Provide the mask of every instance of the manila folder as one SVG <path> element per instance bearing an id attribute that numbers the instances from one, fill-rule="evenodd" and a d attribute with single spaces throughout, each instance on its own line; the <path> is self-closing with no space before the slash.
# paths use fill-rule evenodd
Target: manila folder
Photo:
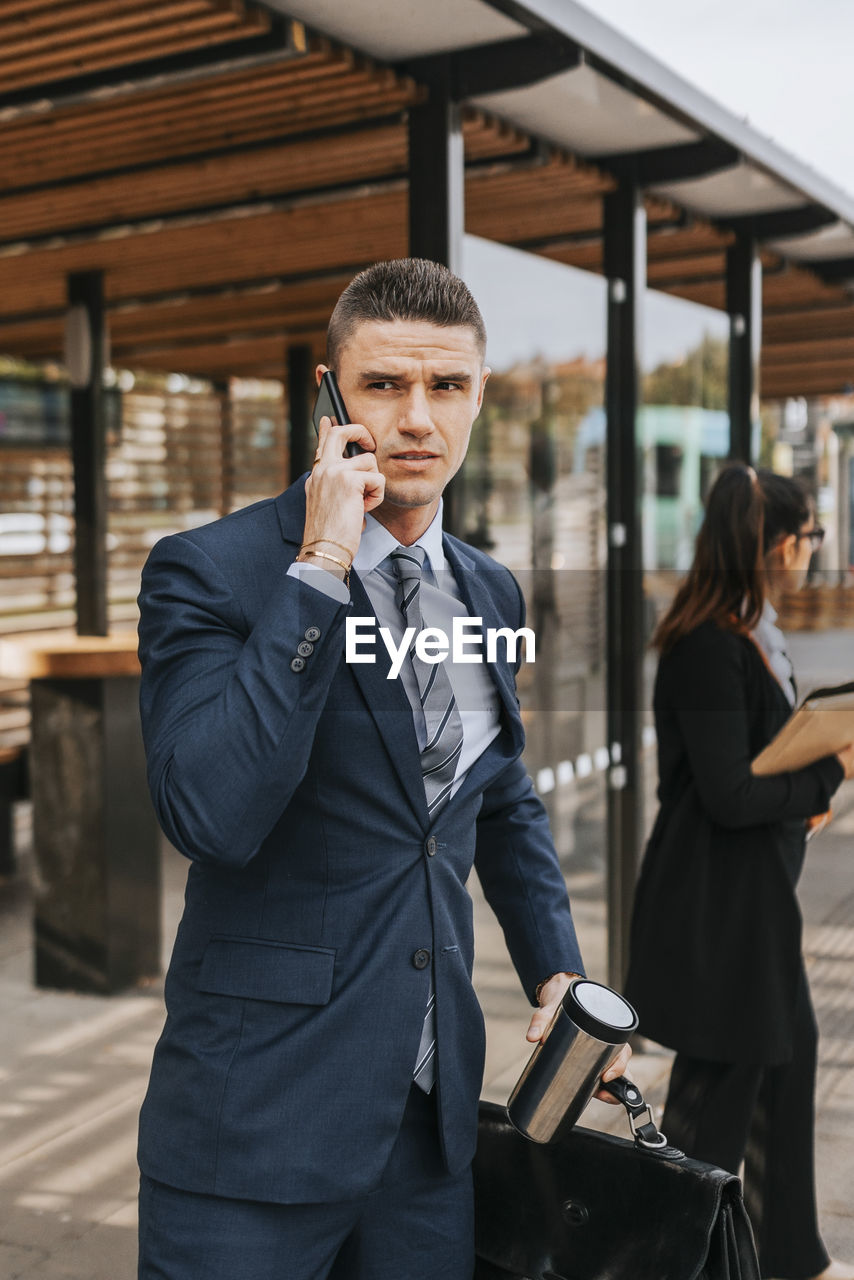
<path id="1" fill-rule="evenodd" d="M 763 776 L 796 770 L 839 751 L 854 741 L 854 682 L 834 687 L 819 689 L 810 694 L 784 725 L 776 736 L 752 762 L 751 768 L 754 775 Z"/>

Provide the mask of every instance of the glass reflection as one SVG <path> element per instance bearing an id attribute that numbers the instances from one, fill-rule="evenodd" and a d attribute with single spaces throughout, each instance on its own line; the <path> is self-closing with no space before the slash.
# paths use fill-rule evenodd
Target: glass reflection
<path id="1" fill-rule="evenodd" d="M 589 893 L 601 896 L 605 845 L 605 772 L 610 761 L 606 733 L 604 669 L 605 629 L 606 508 L 604 379 L 606 344 L 606 285 L 601 277 L 467 236 L 464 275 L 483 309 L 489 336 L 488 359 L 493 371 L 455 497 L 462 536 L 514 569 L 525 593 L 529 624 L 537 636 L 537 661 L 521 668 L 519 686 L 527 734 L 526 764 L 549 810 L 558 849 L 568 876 L 588 875 Z M 722 313 L 649 290 L 644 303 L 641 401 L 637 424 L 642 503 L 644 585 L 647 602 L 644 641 L 690 559 L 706 493 L 728 451 L 727 382 L 727 318 Z M 651 688 L 655 657 L 647 655 L 646 723 L 651 727 Z"/>
<path id="2" fill-rule="evenodd" d="M 586 891 L 601 899 L 605 825 L 604 769 L 607 765 L 604 704 L 605 600 L 604 376 L 606 296 L 603 278 L 467 236 L 464 274 L 483 310 L 489 336 L 488 361 L 493 370 L 464 468 L 455 484 L 462 536 L 513 569 L 525 594 L 529 626 L 536 632 L 536 663 L 523 665 L 518 684 L 527 736 L 526 765 L 549 811 L 556 843 L 576 899 Z M 590 422 L 600 424 L 598 436 L 588 439 Z"/>
<path id="3" fill-rule="evenodd" d="M 648 289 L 644 306 L 641 399 L 638 414 L 638 442 L 641 453 L 642 495 L 642 527 L 645 611 L 644 644 L 648 644 L 657 619 L 669 604 L 680 578 L 691 564 L 696 534 L 702 520 L 705 496 L 729 452 L 729 419 L 727 410 L 728 346 L 728 318 L 724 313 Z M 647 743 L 652 744 L 652 693 L 656 664 L 655 656 L 647 649 L 645 656 L 645 680 L 644 719 Z M 646 772 L 648 794 L 655 783 L 655 765 L 650 755 Z M 654 818 L 655 804 L 647 804 L 646 820 Z"/>

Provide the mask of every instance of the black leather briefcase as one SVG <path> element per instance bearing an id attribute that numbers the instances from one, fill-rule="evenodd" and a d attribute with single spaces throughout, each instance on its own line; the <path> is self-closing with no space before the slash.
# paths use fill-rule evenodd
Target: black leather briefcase
<path id="1" fill-rule="evenodd" d="M 760 1273 L 739 1179 L 720 1169 L 689 1158 L 667 1144 L 656 1129 L 642 1097 L 639 1106 L 629 1106 L 634 1142 L 576 1126 L 566 1137 L 544 1146 L 530 1141 L 514 1129 L 503 1106 L 481 1102 L 478 1147 L 474 1168 L 477 1261 L 474 1280 L 759 1280 Z M 640 1098 L 635 1085 L 631 1097 Z"/>

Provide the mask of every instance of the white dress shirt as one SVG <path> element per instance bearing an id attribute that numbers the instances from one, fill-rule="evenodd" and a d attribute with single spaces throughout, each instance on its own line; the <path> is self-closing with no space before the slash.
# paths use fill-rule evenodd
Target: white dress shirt
<path id="1" fill-rule="evenodd" d="M 752 633 L 754 638 L 762 650 L 791 707 L 795 707 L 796 695 L 793 679 L 793 667 L 785 649 L 785 635 L 776 624 L 778 614 L 766 597 L 762 614 Z"/>

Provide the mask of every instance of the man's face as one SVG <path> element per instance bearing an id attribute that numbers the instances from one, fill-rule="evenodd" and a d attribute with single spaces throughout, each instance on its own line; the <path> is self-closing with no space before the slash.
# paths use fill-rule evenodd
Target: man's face
<path id="1" fill-rule="evenodd" d="M 466 327 L 441 327 L 425 321 L 366 322 L 359 325 L 341 350 L 336 371 L 341 394 L 352 421 L 364 425 L 376 442 L 376 462 L 386 481 L 384 507 L 417 508 L 434 505 L 464 459 L 474 419 L 480 410 L 485 383 L 490 371 L 484 367 L 473 329 Z"/>

